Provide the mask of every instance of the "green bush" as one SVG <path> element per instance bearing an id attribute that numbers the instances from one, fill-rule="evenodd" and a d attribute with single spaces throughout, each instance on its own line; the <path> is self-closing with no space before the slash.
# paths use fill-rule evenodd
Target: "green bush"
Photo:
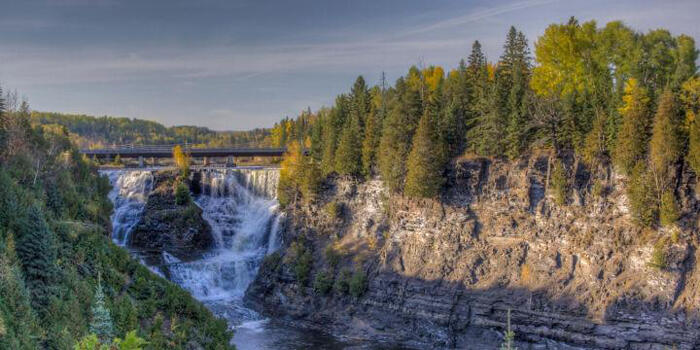
<path id="1" fill-rule="evenodd" d="M 651 259 L 648 265 L 655 268 L 659 269 L 663 269 L 667 267 L 667 240 L 663 239 L 657 242 L 654 246 L 652 254 Z"/>
<path id="2" fill-rule="evenodd" d="M 336 279 L 333 287 L 335 292 L 339 294 L 347 294 L 349 291 L 349 283 L 351 278 L 351 274 L 350 271 L 346 270 L 342 270 Z"/>
<path id="3" fill-rule="evenodd" d="M 648 227 L 653 226 L 656 222 L 658 215 L 658 210 L 651 186 L 652 181 L 643 162 L 639 162 L 636 166 L 632 168 L 626 190 L 629 203 L 630 214 L 635 221 L 639 224 Z"/>
<path id="4" fill-rule="evenodd" d="M 662 194 L 660 209 L 660 222 L 662 226 L 668 226 L 674 224 L 679 218 L 679 211 L 675 197 L 672 191 L 667 191 Z"/>
<path id="5" fill-rule="evenodd" d="M 332 219 L 336 219 L 340 217 L 342 214 L 343 208 L 343 204 L 337 201 L 332 201 L 325 205 L 324 210 L 327 216 Z"/>
<path id="6" fill-rule="evenodd" d="M 357 270 L 353 275 L 349 282 L 349 288 L 350 294 L 356 297 L 360 297 L 367 291 L 368 283 L 366 275 L 363 270 Z"/>
<path id="7" fill-rule="evenodd" d="M 273 253 L 266 256 L 264 258 L 262 262 L 262 266 L 271 271 L 276 271 L 278 270 L 280 266 L 282 261 L 282 257 L 280 253 L 278 252 L 273 252 Z"/>
<path id="8" fill-rule="evenodd" d="M 332 244 L 329 244 L 325 249 L 324 253 L 326 261 L 331 268 L 333 269 L 338 265 L 340 258 L 339 254 L 338 253 L 335 249 Z"/>
<path id="9" fill-rule="evenodd" d="M 191 200 L 189 189 L 187 185 L 181 182 L 176 185 L 175 194 L 175 200 L 177 205 L 183 205 L 188 204 Z"/>
<path id="10" fill-rule="evenodd" d="M 315 292 L 323 295 L 327 294 L 332 289 L 333 285 L 333 277 L 331 273 L 326 270 L 324 270 L 316 274 L 314 281 L 313 286 Z"/>
<path id="11" fill-rule="evenodd" d="M 561 161 L 557 160 L 554 160 L 551 172 L 551 183 L 550 181 L 551 190 L 554 196 L 555 202 L 559 205 L 565 205 L 567 201 L 568 195 L 568 184 L 566 171 Z"/>
<path id="12" fill-rule="evenodd" d="M 293 268 L 295 275 L 296 279 L 300 285 L 304 286 L 308 284 L 310 277 L 311 267 L 312 269 L 313 258 L 311 252 L 305 247 L 303 243 L 296 241 L 290 246 L 290 253 L 293 260 Z"/>

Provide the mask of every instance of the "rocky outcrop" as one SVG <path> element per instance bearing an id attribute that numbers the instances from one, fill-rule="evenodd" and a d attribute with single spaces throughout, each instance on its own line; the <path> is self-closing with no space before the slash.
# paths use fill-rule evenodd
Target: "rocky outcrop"
<path id="1" fill-rule="evenodd" d="M 175 171 L 159 171 L 154 174 L 154 182 L 153 189 L 148 195 L 147 201 L 140 219 L 131 232 L 129 246 L 139 250 L 146 256 L 151 251 L 154 259 L 160 259 L 164 251 L 182 260 L 187 261 L 195 259 L 208 250 L 213 247 L 214 243 L 211 228 L 207 222 L 202 218 L 202 211 L 194 202 L 190 201 L 186 204 L 178 205 L 175 200 L 174 188 L 173 184 L 176 177 Z M 161 263 L 159 261 L 152 264 Z"/>
<path id="2" fill-rule="evenodd" d="M 676 227 L 654 230 L 642 229 L 631 222 L 624 193 L 624 179 L 606 167 L 592 174 L 572 159 L 565 161 L 570 180 L 567 204 L 557 205 L 547 192 L 547 157 L 536 156 L 516 163 L 478 159 L 458 160 L 449 177 L 449 189 L 440 201 L 415 201 L 386 193 L 379 179 L 358 183 L 345 179 L 332 179 L 316 203 L 287 209 L 287 220 L 283 233 L 287 248 L 295 242 L 313 252 L 312 277 L 326 270 L 337 280 L 343 270 L 362 271 L 368 276 L 368 290 L 358 298 L 334 290 L 325 295 L 312 288 L 314 278 L 305 286 L 298 282 L 294 252 L 289 248 L 267 259 L 246 295 L 247 303 L 265 314 L 350 338 L 359 338 L 417 348 L 497 349 L 505 329 L 508 310 L 520 349 L 663 349 L 667 348 L 690 349 L 700 347 L 700 331 L 697 313 L 700 303 L 700 271 L 697 267 L 698 217 L 700 206 L 695 190 L 696 175 L 682 170 L 677 189 L 683 214 Z M 655 251 L 666 259 L 664 268 L 649 265 Z M 343 210 L 329 210 L 329 205 Z"/>

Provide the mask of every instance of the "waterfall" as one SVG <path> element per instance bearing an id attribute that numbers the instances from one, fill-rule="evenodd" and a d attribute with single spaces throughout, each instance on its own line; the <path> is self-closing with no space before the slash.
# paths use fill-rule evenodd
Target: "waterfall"
<path id="1" fill-rule="evenodd" d="M 148 194 L 152 189 L 153 183 L 153 178 L 152 171 L 148 170 L 110 170 L 100 172 L 108 177 L 110 182 L 113 187 L 108 195 L 114 206 L 114 212 L 111 217 L 112 225 L 113 229 L 112 238 L 115 243 L 122 246 L 127 245 L 130 231 L 139 221 L 147 200 Z"/>
<path id="2" fill-rule="evenodd" d="M 202 193 L 195 197 L 195 202 L 203 211 L 203 218 L 210 224 L 217 246 L 198 261 L 182 261 L 168 252 L 162 252 L 162 266 L 151 266 L 152 270 L 160 271 L 172 281 L 189 291 L 196 298 L 202 301 L 215 312 L 225 317 L 234 324 L 259 318 L 254 312 L 242 307 L 242 296 L 253 279 L 264 256 L 275 251 L 282 244 L 278 233 L 283 216 L 279 214 L 276 196 L 276 190 L 279 173 L 278 169 L 260 168 L 235 168 L 231 169 L 202 169 L 199 181 Z M 153 185 L 152 171 L 123 171 L 104 171 L 114 188 L 109 195 L 115 206 L 113 219 L 115 243 L 123 245 L 128 242 L 128 234 L 138 221 L 145 205 L 145 200 Z"/>
<path id="3" fill-rule="evenodd" d="M 200 300 L 240 299 L 248 286 L 252 281 L 263 258 L 274 247 L 279 246 L 277 232 L 279 224 L 278 205 L 275 197 L 278 171 L 273 169 L 208 169 L 203 171 L 201 178 L 202 193 L 194 201 L 203 209 L 203 218 L 211 225 L 217 248 L 203 259 L 191 262 L 174 262 L 167 265 L 172 280 L 187 289 Z"/>

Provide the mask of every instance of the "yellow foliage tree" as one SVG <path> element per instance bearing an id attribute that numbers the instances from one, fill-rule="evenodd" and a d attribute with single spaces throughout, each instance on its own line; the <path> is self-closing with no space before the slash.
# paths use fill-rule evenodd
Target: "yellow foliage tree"
<path id="1" fill-rule="evenodd" d="M 184 152 L 180 145 L 176 145 L 173 149 L 173 156 L 175 163 L 180 170 L 182 176 L 188 176 L 189 172 L 190 160 L 190 156 Z"/>

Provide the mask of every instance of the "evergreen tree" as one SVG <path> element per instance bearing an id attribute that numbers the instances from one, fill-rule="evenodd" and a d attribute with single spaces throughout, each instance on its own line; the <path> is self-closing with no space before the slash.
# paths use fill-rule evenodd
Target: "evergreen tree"
<path id="1" fill-rule="evenodd" d="M 58 278 L 58 272 L 56 266 L 56 249 L 54 233 L 49 228 L 39 207 L 33 204 L 27 211 L 27 215 L 17 220 L 17 244 L 16 251 L 23 268 L 26 284 L 30 294 L 33 308 L 41 313 L 45 312 L 50 300 L 55 295 L 54 286 Z"/>
<path id="2" fill-rule="evenodd" d="M 348 124 L 343 130 L 338 145 L 335 156 L 336 165 L 335 169 L 338 174 L 343 175 L 359 176 L 362 172 L 362 146 L 359 116 L 352 116 Z"/>
<path id="3" fill-rule="evenodd" d="M 422 110 L 422 104 L 420 96 L 420 91 L 411 86 L 401 77 L 396 84 L 395 93 L 390 106 L 390 111 L 384 123 L 379 149 L 378 162 L 380 173 L 387 188 L 395 192 L 400 192 L 403 188 L 406 171 L 406 161 L 411 148 L 413 135 Z"/>
<path id="4" fill-rule="evenodd" d="M 322 161 L 323 153 L 323 126 L 325 119 L 324 113 L 320 112 L 319 111 L 317 120 L 313 124 L 311 128 L 311 134 L 310 138 L 311 142 L 310 149 L 310 154 L 312 158 L 318 162 Z"/>
<path id="5" fill-rule="evenodd" d="M 622 121 L 618 132 L 616 144 L 613 154 L 613 160 L 616 166 L 624 173 L 628 174 L 637 163 L 645 158 L 647 146 L 649 122 L 648 109 L 649 98 L 647 96 L 645 89 L 639 86 L 636 79 L 630 79 L 625 88 L 625 94 L 623 98 L 624 104 L 620 109 Z"/>
<path id="6" fill-rule="evenodd" d="M 513 81 L 508 98 L 508 109 L 509 113 L 505 133 L 505 151 L 507 156 L 511 159 L 518 158 L 524 150 L 526 145 L 527 131 L 528 95 L 527 84 L 524 84 L 525 77 L 521 67 L 516 65 L 513 74 Z"/>
<path id="7" fill-rule="evenodd" d="M 0 321 L 2 325 L 0 332 L 0 349 L 34 349 L 40 347 L 36 342 L 37 336 L 40 332 L 35 314 L 31 308 L 29 295 L 23 282 L 23 278 L 15 251 L 15 245 L 13 235 L 5 232 L 3 228 L 0 228 Z"/>
<path id="8" fill-rule="evenodd" d="M 90 324 L 90 332 L 98 336 L 101 342 L 106 343 L 110 342 L 114 334 L 114 327 L 110 312 L 105 303 L 103 289 L 101 284 L 101 280 L 98 275 L 98 284 L 96 288 L 94 298 L 91 309 L 92 313 L 92 318 Z"/>
<path id="9" fill-rule="evenodd" d="M 408 196 L 422 198 L 436 198 L 444 181 L 442 162 L 442 158 L 433 126 L 435 117 L 430 113 L 430 109 L 426 109 L 426 112 L 421 119 L 413 141 L 412 148 L 407 161 L 407 172 L 404 193 Z"/>
<path id="10" fill-rule="evenodd" d="M 350 113 L 352 117 L 357 118 L 361 132 L 364 127 L 365 122 L 370 109 L 371 101 L 369 92 L 364 79 L 362 76 L 358 76 L 351 89 L 350 98 Z"/>
<path id="11" fill-rule="evenodd" d="M 687 161 L 696 174 L 700 177 L 700 77 L 694 77 L 683 84 L 680 96 L 685 112 L 685 122 L 688 126 L 688 148 Z M 700 184 L 697 189 L 700 190 Z"/>
<path id="12" fill-rule="evenodd" d="M 676 167 L 675 166 L 682 153 L 683 145 L 682 137 L 679 129 L 680 123 L 677 113 L 675 102 L 675 98 L 671 90 L 667 89 L 660 97 L 658 108 L 655 115 L 653 131 L 649 147 L 649 169 L 653 177 L 656 191 L 657 200 L 660 204 L 662 194 L 668 191 L 672 184 L 671 181 L 675 174 Z"/>

